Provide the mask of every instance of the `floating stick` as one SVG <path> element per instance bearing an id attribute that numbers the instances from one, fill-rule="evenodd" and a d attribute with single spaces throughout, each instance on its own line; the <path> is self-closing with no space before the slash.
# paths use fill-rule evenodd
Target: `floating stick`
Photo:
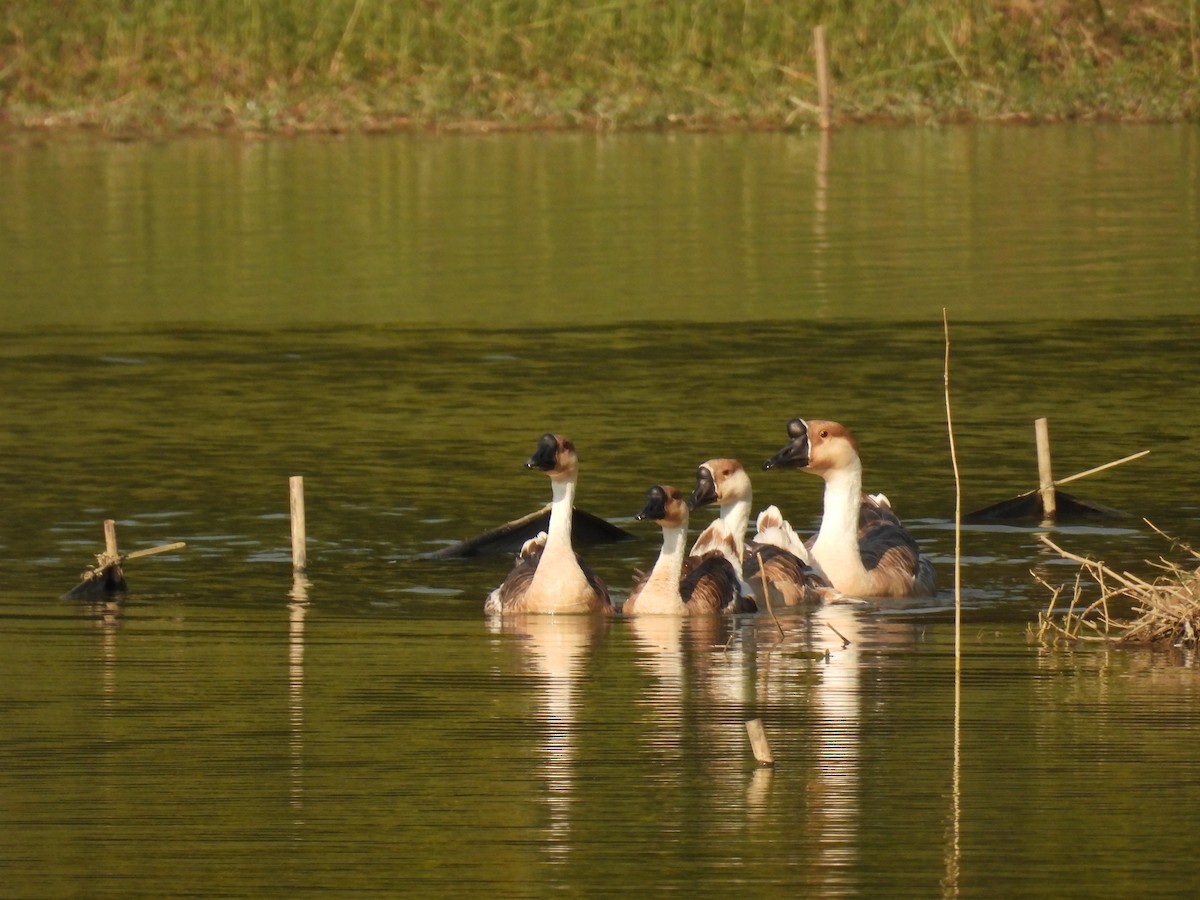
<path id="1" fill-rule="evenodd" d="M 181 549 L 187 546 L 185 542 L 177 542 L 169 544 L 135 551 L 121 555 L 122 561 L 135 559 Z"/>
<path id="2" fill-rule="evenodd" d="M 1055 486 L 1060 486 L 1071 482 L 1106 470 L 1111 468 L 1143 457 L 1150 454 L 1151 450 L 1147 449 L 1120 459 L 1106 463 L 1061 479 L 1058 479 L 1053 482 Z"/>

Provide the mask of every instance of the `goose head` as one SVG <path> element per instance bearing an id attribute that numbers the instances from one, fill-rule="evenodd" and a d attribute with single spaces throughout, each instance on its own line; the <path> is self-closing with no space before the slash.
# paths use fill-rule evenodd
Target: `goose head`
<path id="1" fill-rule="evenodd" d="M 824 477 L 829 473 L 851 469 L 858 461 L 858 446 L 850 432 L 839 423 L 821 420 L 806 421 L 796 417 L 788 423 L 787 428 L 790 441 L 763 464 L 763 469 L 784 468 L 798 468 Z"/>
<path id="2" fill-rule="evenodd" d="M 539 440 L 534 452 L 525 463 L 527 468 L 543 471 L 553 480 L 569 479 L 576 476 L 578 468 L 578 461 L 573 441 L 563 436 L 546 432 Z"/>
<path id="3" fill-rule="evenodd" d="M 722 505 L 751 499 L 751 486 L 749 477 L 741 463 L 737 459 L 717 458 L 702 463 L 697 469 L 695 489 L 687 501 L 689 507 L 694 509 L 715 503 Z"/>
<path id="4" fill-rule="evenodd" d="M 638 521 L 654 520 L 663 528 L 686 526 L 688 519 L 688 505 L 680 490 L 668 485 L 655 485 L 648 489 L 644 508 L 635 516 Z"/>

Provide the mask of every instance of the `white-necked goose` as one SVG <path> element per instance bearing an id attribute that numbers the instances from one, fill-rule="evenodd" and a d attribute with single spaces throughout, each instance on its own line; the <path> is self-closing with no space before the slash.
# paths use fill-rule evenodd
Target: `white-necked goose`
<path id="1" fill-rule="evenodd" d="M 896 517 L 884 495 L 864 496 L 862 492 L 862 465 L 856 441 L 844 426 L 831 421 L 807 421 L 797 418 L 788 422 L 789 443 L 763 464 L 763 468 L 797 468 L 821 476 L 825 481 L 823 518 L 817 536 L 808 546 L 814 562 L 837 591 L 854 598 L 931 596 L 936 590 L 935 571 L 929 558 L 922 556 L 918 545 Z"/>
<path id="2" fill-rule="evenodd" d="M 767 539 L 747 547 L 745 537 L 751 511 L 753 494 L 750 479 L 741 463 L 735 459 L 719 458 L 706 461 L 698 467 L 696 485 L 688 504 L 695 508 L 714 503 L 720 504 L 720 516 L 697 540 L 692 552 L 703 551 L 724 534 L 732 538 L 738 573 L 758 604 L 764 601 L 760 562 L 771 591 L 770 597 L 790 606 L 821 601 L 828 586 L 810 564 L 807 550 L 797 537 L 792 547 L 772 539 L 786 530 L 795 538 L 795 533 L 774 506 L 764 511 L 775 530 L 767 535 Z"/>
<path id="3" fill-rule="evenodd" d="M 551 478 L 552 498 L 548 529 L 544 536 L 527 542 L 503 583 L 490 593 L 485 603 L 485 612 L 489 614 L 530 613 L 566 613 L 613 612 L 608 590 L 603 581 L 592 572 L 571 547 L 571 524 L 578 471 L 578 461 L 573 443 L 563 436 L 547 433 L 540 438 L 534 453 L 526 462 L 526 468 L 542 470 Z"/>
<path id="4" fill-rule="evenodd" d="M 692 615 L 738 610 L 739 586 L 737 575 L 728 559 L 718 550 L 699 557 L 686 556 L 686 547 L 689 507 L 681 492 L 668 485 L 655 485 L 648 490 L 644 509 L 636 516 L 640 520 L 653 519 L 662 529 L 662 547 L 659 556 L 650 572 L 637 580 L 621 611 L 626 614 L 659 614 Z"/>

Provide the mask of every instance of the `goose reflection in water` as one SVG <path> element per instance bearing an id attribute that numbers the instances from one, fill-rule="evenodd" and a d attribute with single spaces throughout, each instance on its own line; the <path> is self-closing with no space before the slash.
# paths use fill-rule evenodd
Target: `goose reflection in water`
<path id="1" fill-rule="evenodd" d="M 566 862 L 571 848 L 571 807 L 574 800 L 578 686 L 587 655 L 594 642 L 609 630 L 610 620 L 606 617 L 571 615 L 518 614 L 490 620 L 489 625 L 495 632 L 520 638 L 513 642 L 542 681 L 541 688 L 534 693 L 539 707 L 538 717 L 544 724 L 544 738 L 542 742 L 542 766 L 546 787 L 545 799 L 549 817 L 546 851 L 555 861 Z"/>
<path id="2" fill-rule="evenodd" d="M 856 864 L 858 855 L 858 833 L 861 821 L 861 789 L 859 773 L 861 762 L 861 663 L 862 621 L 853 608 L 839 603 L 823 607 L 816 619 L 822 647 L 827 654 L 821 677 L 814 691 L 815 716 L 818 730 L 817 751 L 817 786 L 821 800 L 818 804 L 820 857 L 823 870 L 843 870 Z"/>
<path id="3" fill-rule="evenodd" d="M 653 680 L 639 695 L 637 704 L 650 712 L 649 728 L 645 731 L 647 748 L 654 757 L 670 763 L 653 768 L 656 780 L 686 790 L 695 774 L 692 763 L 680 764 L 687 759 L 704 761 L 707 802 L 721 813 L 714 815 L 708 825 L 713 841 L 735 840 L 742 828 L 746 786 L 746 768 L 733 762 L 743 759 L 746 752 L 745 733 L 740 724 L 754 697 L 754 642 L 743 638 L 753 631 L 752 618 L 713 615 L 681 617 L 644 615 L 624 620 L 638 648 L 637 663 Z"/>
<path id="4" fill-rule="evenodd" d="M 769 770 L 756 770 L 745 792 L 747 811 L 756 819 L 770 822 L 769 809 L 773 803 L 793 802 L 793 792 L 803 789 L 810 815 L 804 839 L 815 853 L 815 870 L 820 873 L 820 882 L 831 889 L 844 887 L 846 874 L 857 864 L 862 812 L 860 775 L 861 757 L 861 700 L 860 649 L 864 634 L 859 608 L 834 602 L 804 615 L 780 615 L 777 625 L 766 616 L 756 620 L 753 639 L 756 668 L 755 702 L 769 732 L 774 718 L 800 710 L 809 711 L 811 750 L 802 750 L 803 744 L 783 745 L 783 754 L 800 753 L 808 767 L 803 788 L 790 784 L 780 796 L 774 783 L 782 776 Z M 797 761 L 789 761 L 789 778 Z"/>

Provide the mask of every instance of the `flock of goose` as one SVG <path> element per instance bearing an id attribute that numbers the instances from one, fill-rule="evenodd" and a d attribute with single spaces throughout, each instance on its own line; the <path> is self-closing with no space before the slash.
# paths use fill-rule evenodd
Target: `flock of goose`
<path id="1" fill-rule="evenodd" d="M 768 506 L 756 519 L 757 533 L 746 542 L 752 503 L 751 481 L 740 461 L 716 458 L 699 465 L 694 489 L 689 496 L 669 484 L 650 487 L 638 520 L 654 520 L 663 530 L 662 550 L 651 571 L 638 577 L 620 611 L 624 614 L 688 615 L 756 611 L 763 603 L 814 604 L 839 597 L 892 598 L 933 595 L 936 585 L 933 565 L 898 519 L 885 496 L 862 494 L 862 466 L 856 441 L 845 427 L 832 421 L 807 421 L 797 418 L 787 423 L 789 442 L 762 465 L 764 469 L 795 468 L 821 476 L 825 482 L 823 515 L 817 535 L 803 542 L 775 506 Z M 544 434 L 525 466 L 545 472 L 552 482 L 552 499 L 548 530 L 524 544 L 504 582 L 489 594 L 484 606 L 487 614 L 616 612 L 607 587 L 572 549 L 571 524 L 579 464 L 573 443 L 562 435 Z M 686 544 L 690 512 L 715 503 L 720 512 L 688 551 Z"/>

